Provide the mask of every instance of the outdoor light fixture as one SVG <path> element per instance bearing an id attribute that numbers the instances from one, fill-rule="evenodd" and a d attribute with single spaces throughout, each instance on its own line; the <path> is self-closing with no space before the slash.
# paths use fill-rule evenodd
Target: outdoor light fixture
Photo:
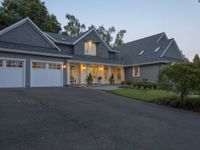
<path id="1" fill-rule="evenodd" d="M 100 66 L 99 69 L 99 71 L 103 71 L 103 66 Z"/>
<path id="2" fill-rule="evenodd" d="M 63 66 L 64 70 L 66 68 L 66 64 L 64 64 Z"/>
<path id="3" fill-rule="evenodd" d="M 82 65 L 82 70 L 85 71 L 86 69 L 86 65 Z"/>

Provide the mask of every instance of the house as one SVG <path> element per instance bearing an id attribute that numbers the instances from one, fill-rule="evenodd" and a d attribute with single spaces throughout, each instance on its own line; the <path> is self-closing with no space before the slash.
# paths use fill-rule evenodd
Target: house
<path id="1" fill-rule="evenodd" d="M 156 82 L 160 69 L 169 64 L 177 62 L 183 62 L 184 59 L 174 39 L 168 39 L 166 34 L 162 33 L 124 44 L 124 45 L 114 48 L 110 47 L 100 36 L 94 28 L 87 31 L 76 37 L 70 37 L 65 35 L 45 32 L 41 31 L 28 17 L 0 31 L 0 87 L 38 87 L 63 86 L 73 84 L 87 84 L 86 79 L 90 72 L 94 79 L 93 83 L 98 83 L 98 77 L 102 76 L 102 84 L 109 84 L 109 79 L 112 73 L 115 79 L 115 83 L 118 84 L 122 81 L 127 80 L 132 80 L 136 79 L 142 81 Z"/>

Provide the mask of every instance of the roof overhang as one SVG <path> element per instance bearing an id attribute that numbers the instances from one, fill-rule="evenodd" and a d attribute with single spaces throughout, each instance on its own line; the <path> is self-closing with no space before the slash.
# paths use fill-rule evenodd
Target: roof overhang
<path id="1" fill-rule="evenodd" d="M 13 49 L 0 48 L 0 52 L 2 52 L 14 53 L 23 54 L 33 55 L 46 56 L 51 57 L 66 58 L 71 58 L 74 56 L 59 54 L 45 53 L 44 53 L 32 51 L 19 50 Z"/>
<path id="2" fill-rule="evenodd" d="M 136 66 L 149 65 L 163 63 L 168 64 L 172 62 L 169 61 L 164 60 L 160 61 L 155 61 L 143 63 L 137 63 L 128 65 L 124 65 L 124 67 L 129 67 Z"/>

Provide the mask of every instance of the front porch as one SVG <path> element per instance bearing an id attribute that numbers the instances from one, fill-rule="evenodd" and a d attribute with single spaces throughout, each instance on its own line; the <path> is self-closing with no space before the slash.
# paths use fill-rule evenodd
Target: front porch
<path id="1" fill-rule="evenodd" d="M 75 63 L 69 62 L 68 61 L 66 70 L 67 72 L 67 85 L 84 85 L 88 84 L 87 79 L 90 73 L 93 79 L 93 80 L 91 84 L 93 85 L 98 84 L 110 84 L 110 80 L 109 80 L 112 74 L 113 74 L 114 80 L 114 84 L 120 84 L 122 80 L 123 82 L 124 80 L 124 68 L 120 66 L 103 65 L 97 64 L 76 63 Z M 101 78 L 101 80 L 97 80 L 100 78 Z"/>

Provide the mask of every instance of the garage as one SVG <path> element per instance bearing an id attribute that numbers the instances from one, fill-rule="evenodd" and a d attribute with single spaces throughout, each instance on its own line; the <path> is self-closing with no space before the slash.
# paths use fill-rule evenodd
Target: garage
<path id="1" fill-rule="evenodd" d="M 25 87 L 25 60 L 10 59 L 4 58 L 0 58 L 0 88 L 8 88 L 21 87 Z"/>
<path id="2" fill-rule="evenodd" d="M 63 63 L 61 62 L 52 62 L 38 61 L 32 60 L 31 63 L 31 87 L 59 87 L 63 86 Z"/>

